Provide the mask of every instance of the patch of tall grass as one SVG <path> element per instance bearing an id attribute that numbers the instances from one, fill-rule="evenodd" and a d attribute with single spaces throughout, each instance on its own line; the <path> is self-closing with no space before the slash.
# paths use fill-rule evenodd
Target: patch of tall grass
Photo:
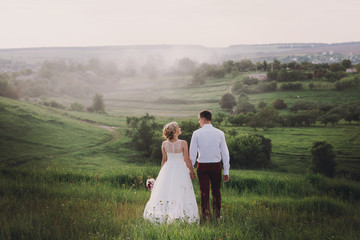
<path id="1" fill-rule="evenodd" d="M 222 190 L 222 219 L 193 225 L 177 222 L 170 225 L 158 225 L 149 223 L 142 218 L 143 209 L 151 194 L 144 185 L 147 177 L 156 177 L 159 167 L 148 166 L 125 168 L 116 174 L 112 173 L 91 173 L 45 169 L 35 169 L 3 168 L 0 172 L 0 239 L 185 239 L 332 239 L 353 239 L 360 234 L 358 227 L 360 223 L 359 214 L 360 206 L 358 201 L 359 187 L 358 183 L 345 180 L 336 181 L 317 175 L 292 175 L 270 172 L 233 170 L 229 183 L 224 183 Z M 199 203 L 199 188 L 194 180 L 194 189 Z M 340 196 L 341 192 L 349 194 Z M 355 193 L 350 197 L 350 192 Z"/>

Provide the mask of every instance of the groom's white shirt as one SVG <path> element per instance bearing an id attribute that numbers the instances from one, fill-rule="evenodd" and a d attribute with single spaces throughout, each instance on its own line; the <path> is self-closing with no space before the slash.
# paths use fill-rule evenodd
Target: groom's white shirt
<path id="1" fill-rule="evenodd" d="M 198 157 L 197 161 L 200 163 L 215 163 L 223 161 L 224 175 L 229 175 L 229 170 L 230 166 L 229 159 L 229 152 L 226 144 L 224 132 L 218 129 L 213 127 L 212 124 L 205 124 L 203 127 L 193 132 L 190 147 L 190 159 L 194 167 L 196 161 L 196 157 L 198 152 Z"/>

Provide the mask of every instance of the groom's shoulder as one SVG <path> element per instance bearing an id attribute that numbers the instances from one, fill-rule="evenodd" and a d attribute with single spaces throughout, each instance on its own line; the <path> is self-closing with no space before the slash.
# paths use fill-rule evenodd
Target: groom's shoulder
<path id="1" fill-rule="evenodd" d="M 213 129 L 219 133 L 221 134 L 225 134 L 224 133 L 223 131 L 219 129 L 214 127 Z"/>

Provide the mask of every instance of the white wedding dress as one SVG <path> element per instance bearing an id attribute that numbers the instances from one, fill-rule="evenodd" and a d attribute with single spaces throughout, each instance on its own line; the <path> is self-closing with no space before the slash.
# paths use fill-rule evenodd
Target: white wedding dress
<path id="1" fill-rule="evenodd" d="M 167 161 L 162 167 L 154 184 L 150 198 L 146 205 L 144 212 L 143 217 L 151 222 L 160 224 L 165 223 L 171 223 L 177 220 L 184 222 L 195 223 L 199 223 L 199 216 L 197 204 L 191 179 L 189 174 L 189 170 L 186 165 L 181 145 L 181 141 L 179 140 L 173 143 L 169 141 L 165 141 L 164 145 L 167 156 Z"/>

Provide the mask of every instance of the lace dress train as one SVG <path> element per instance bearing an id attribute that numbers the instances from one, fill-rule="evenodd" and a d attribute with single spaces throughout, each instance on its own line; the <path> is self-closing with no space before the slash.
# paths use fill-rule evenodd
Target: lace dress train
<path id="1" fill-rule="evenodd" d="M 144 212 L 143 217 L 151 222 L 162 224 L 163 223 L 171 223 L 177 220 L 192 223 L 197 223 L 199 220 L 198 208 L 192 183 L 189 175 L 189 171 L 185 163 L 180 141 L 179 140 L 174 143 L 167 141 L 165 143 L 165 148 L 167 155 L 167 161 L 161 169 L 156 180 L 149 200 L 146 205 Z"/>

